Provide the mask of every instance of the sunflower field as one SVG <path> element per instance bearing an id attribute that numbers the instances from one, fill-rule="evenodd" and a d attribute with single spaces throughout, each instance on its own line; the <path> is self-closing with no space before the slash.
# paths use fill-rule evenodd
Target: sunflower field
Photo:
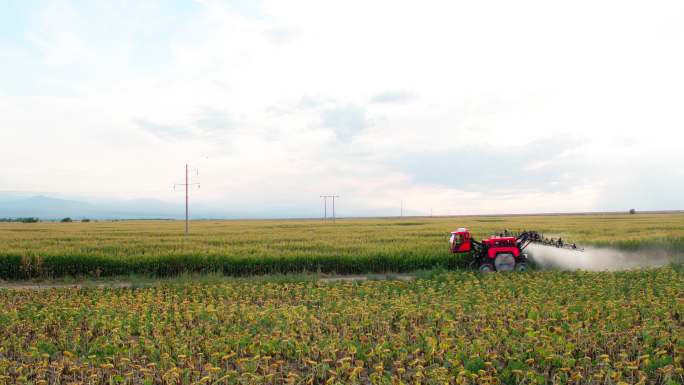
<path id="1" fill-rule="evenodd" d="M 664 268 L 612 272 L 558 271 L 488 274 L 458 271 L 413 281 L 397 281 L 272 283 L 249 280 L 212 284 L 159 284 L 137 288 L 64 288 L 44 290 L 0 289 L 0 384 L 191 384 L 619 384 L 684 384 L 684 276 L 674 269 Z"/>

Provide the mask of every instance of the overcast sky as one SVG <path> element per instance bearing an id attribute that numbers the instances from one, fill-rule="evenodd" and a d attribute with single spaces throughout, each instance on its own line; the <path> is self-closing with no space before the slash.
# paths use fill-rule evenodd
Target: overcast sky
<path id="1" fill-rule="evenodd" d="M 286 1 L 124 1 L 0 1 L 0 128 L 2 132 L 0 195 L 84 196 L 125 199 L 152 198 L 184 204 L 184 187 L 172 187 L 184 178 L 186 163 L 199 170 L 200 190 L 190 190 L 190 200 L 226 209 L 246 211 L 267 207 L 323 208 L 322 195 L 337 195 L 336 208 L 342 215 L 402 207 L 436 215 L 594 211 L 684 209 L 684 1 L 669 1 L 355 1 L 290 0 Z"/>

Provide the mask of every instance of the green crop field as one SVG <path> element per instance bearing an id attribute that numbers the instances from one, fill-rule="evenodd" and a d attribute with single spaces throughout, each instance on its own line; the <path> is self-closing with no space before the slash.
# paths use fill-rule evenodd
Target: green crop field
<path id="1" fill-rule="evenodd" d="M 567 242 L 628 250 L 655 248 L 668 249 L 672 255 L 681 254 L 684 244 L 684 215 L 679 214 L 638 215 L 607 215 L 435 218 L 373 219 L 338 219 L 336 225 L 324 226 L 322 220 L 195 221 L 190 224 L 190 237 L 184 237 L 184 221 L 137 221 L 73 223 L 0 223 L 0 279 L 11 280 L 57 277 L 100 277 L 136 274 L 162 277 L 188 273 L 215 272 L 233 276 L 296 273 L 307 271 L 331 274 L 351 274 L 391 272 L 400 273 L 439 266 L 449 269 L 466 267 L 469 256 L 448 254 L 447 235 L 458 227 L 467 227 L 477 239 L 489 236 L 493 231 L 533 229 L 543 232 L 548 236 L 561 237 Z"/>
<path id="2" fill-rule="evenodd" d="M 210 384 L 401 384 L 684 384 L 682 361 L 684 354 L 684 281 L 680 272 L 668 268 L 605 272 L 545 271 L 491 274 L 457 271 L 407 282 L 395 281 L 279 283 L 238 280 L 221 284 L 160 284 L 138 288 L 68 288 L 45 290 L 0 290 L 0 383 L 147 384 L 205 383 Z"/>
<path id="3" fill-rule="evenodd" d="M 483 274 L 469 271 L 436 269 L 411 281 L 384 280 L 359 282 L 334 282 L 223 278 L 217 282 L 167 282 L 130 287 L 65 287 L 42 290 L 0 289 L 0 384 L 375 384 L 684 384 L 684 272 L 675 262 L 674 267 L 610 272 L 565 271 Z M 161 221 L 0 224 L 0 271 L 4 280 L 137 274 L 161 276 L 198 272 L 226 273 L 235 276 L 310 271 L 345 273 L 395 272 L 462 266 L 467 257 L 448 254 L 447 235 L 458 227 L 468 227 L 478 239 L 494 231 L 532 229 L 579 244 L 628 251 L 664 250 L 674 258 L 682 257 L 684 215 L 659 215 L 463 218 L 343 219 L 331 227 L 314 220 L 191 222 L 191 236 L 185 238 L 183 222 Z"/>

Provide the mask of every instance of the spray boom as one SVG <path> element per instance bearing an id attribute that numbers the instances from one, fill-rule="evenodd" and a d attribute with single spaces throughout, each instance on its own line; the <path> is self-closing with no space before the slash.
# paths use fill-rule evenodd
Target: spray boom
<path id="1" fill-rule="evenodd" d="M 557 238 L 544 238 L 543 235 L 536 231 L 524 231 L 516 236 L 516 243 L 519 243 L 521 246 L 521 250 L 528 246 L 529 244 L 533 243 L 541 245 L 565 249 L 570 250 L 583 252 L 584 248 L 577 246 L 576 244 L 566 243 L 563 242 L 561 237 Z"/>

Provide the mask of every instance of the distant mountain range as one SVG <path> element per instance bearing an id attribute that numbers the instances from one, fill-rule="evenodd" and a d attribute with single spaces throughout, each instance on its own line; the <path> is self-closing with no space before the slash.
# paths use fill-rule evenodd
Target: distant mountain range
<path id="1" fill-rule="evenodd" d="M 169 204 L 160 200 L 147 198 L 131 200 L 100 200 L 95 203 L 72 199 L 58 199 L 40 195 L 27 198 L 9 198 L 13 200 L 0 201 L 0 218 L 36 218 L 49 221 L 62 219 L 69 216 L 72 220 L 80 220 L 85 217 L 92 220 L 135 219 L 185 219 L 185 204 Z M 189 219 L 254 219 L 323 218 L 323 207 L 299 207 L 286 205 L 269 207 L 259 212 L 244 212 L 224 210 L 194 202 L 190 206 Z M 377 210 L 337 213 L 337 218 L 362 217 L 398 217 L 401 211 L 397 209 L 375 209 Z M 615 214 L 627 214 L 627 212 L 550 213 L 528 214 L 498 214 L 497 216 L 558 215 Z M 430 214 L 404 208 L 403 217 L 426 217 Z M 680 213 L 684 211 L 677 210 L 639 211 L 637 213 Z M 328 209 L 328 218 L 332 214 Z M 88 200 L 96 198 L 83 197 Z"/>
<path id="2" fill-rule="evenodd" d="M 0 202 L 0 217 L 5 218 L 28 217 L 37 217 L 41 220 L 60 220 L 65 217 L 69 217 L 74 220 L 85 218 L 96 220 L 117 219 L 185 219 L 185 205 L 171 204 L 155 199 L 139 199 L 127 201 L 114 201 L 107 203 L 91 203 L 82 201 L 59 199 L 42 196 L 34 196 L 28 199 Z M 249 218 L 249 213 L 218 211 L 199 204 L 194 204 L 189 217 L 193 219 L 209 218 L 215 219 Z"/>
<path id="3" fill-rule="evenodd" d="M 155 199 L 113 200 L 102 203 L 92 203 L 83 201 L 52 198 L 39 195 L 28 198 L 0 202 L 0 218 L 36 217 L 42 220 L 60 220 L 66 217 L 76 220 L 87 218 L 93 220 L 128 219 L 185 219 L 185 204 L 171 204 Z M 274 207 L 265 212 L 242 212 L 221 210 L 197 203 L 190 206 L 189 219 L 255 219 L 278 218 L 323 218 L 323 213 L 310 208 L 282 207 Z M 385 210 L 381 209 L 348 215 L 338 215 L 338 217 L 369 217 L 398 216 L 398 210 Z M 420 212 L 404 209 L 404 216 L 421 216 L 426 214 Z"/>

